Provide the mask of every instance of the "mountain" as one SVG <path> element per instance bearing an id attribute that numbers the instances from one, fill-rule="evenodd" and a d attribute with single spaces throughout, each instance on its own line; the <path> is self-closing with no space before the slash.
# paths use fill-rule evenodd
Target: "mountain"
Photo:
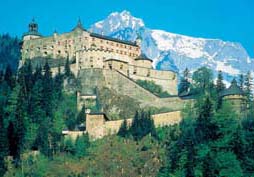
<path id="1" fill-rule="evenodd" d="M 143 20 L 132 16 L 130 12 L 127 11 L 117 12 L 112 13 L 105 19 L 94 24 L 90 27 L 90 31 L 124 40 L 135 41 L 138 35 L 142 37 L 142 52 L 152 59 L 153 61 L 154 68 L 165 70 L 173 70 L 178 72 L 181 74 L 187 66 L 192 72 L 202 66 L 208 66 L 213 70 L 216 76 L 217 71 L 222 70 L 225 78 L 229 82 L 234 77 L 235 77 L 241 73 L 245 73 L 250 70 L 254 73 L 254 60 L 250 58 L 246 51 L 240 43 L 223 41 L 219 39 L 213 39 L 197 38 L 168 32 L 161 30 L 156 30 L 145 27 Z"/>

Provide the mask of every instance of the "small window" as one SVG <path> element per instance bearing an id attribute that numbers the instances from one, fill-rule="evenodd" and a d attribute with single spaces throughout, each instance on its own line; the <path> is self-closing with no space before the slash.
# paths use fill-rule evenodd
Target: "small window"
<path id="1" fill-rule="evenodd" d="M 93 65 L 91 65 L 91 68 L 93 68 Z"/>
<path id="2" fill-rule="evenodd" d="M 137 68 L 134 68 L 133 74 L 137 74 Z"/>
<path id="3" fill-rule="evenodd" d="M 120 65 L 120 70 L 124 69 L 123 68 L 123 64 Z"/>
<path id="4" fill-rule="evenodd" d="M 46 52 L 45 50 L 44 55 L 47 55 L 47 51 Z"/>
<path id="5" fill-rule="evenodd" d="M 147 77 L 150 77 L 150 70 L 148 70 Z"/>
<path id="6" fill-rule="evenodd" d="M 58 50 L 58 54 L 61 54 L 61 52 L 62 51 Z"/>

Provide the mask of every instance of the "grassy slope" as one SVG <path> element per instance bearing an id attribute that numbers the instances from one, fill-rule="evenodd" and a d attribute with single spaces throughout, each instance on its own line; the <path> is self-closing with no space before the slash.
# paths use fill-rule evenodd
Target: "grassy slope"
<path id="1" fill-rule="evenodd" d="M 23 167 L 23 172 L 25 176 L 29 176 L 34 170 L 34 174 L 31 176 L 52 176 L 56 177 L 61 176 L 76 176 L 79 174 L 82 176 L 124 176 L 128 177 L 131 176 L 133 177 L 142 175 L 143 176 L 156 176 L 157 173 L 162 163 L 162 157 L 164 157 L 164 151 L 152 138 L 148 136 L 138 143 L 132 140 L 128 139 L 128 140 L 120 138 L 116 136 L 110 136 L 100 140 L 94 141 L 89 149 L 89 154 L 86 158 L 78 159 L 70 155 L 62 154 L 57 155 L 52 161 L 48 160 L 40 156 L 35 163 L 29 163 L 28 160 L 24 162 Z M 8 170 L 6 177 L 13 176 L 21 176 L 22 172 L 21 169 L 15 171 L 14 168 Z"/>

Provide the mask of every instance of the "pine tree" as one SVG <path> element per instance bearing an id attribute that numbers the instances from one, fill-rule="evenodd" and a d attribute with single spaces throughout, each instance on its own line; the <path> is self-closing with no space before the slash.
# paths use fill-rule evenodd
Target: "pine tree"
<path id="1" fill-rule="evenodd" d="M 58 70 L 58 72 L 56 76 L 54 78 L 54 94 L 56 98 L 56 102 L 57 101 L 61 99 L 63 95 L 62 96 L 63 84 L 63 75 L 61 74 L 61 70 L 59 65 Z"/>
<path id="2" fill-rule="evenodd" d="M 129 132 L 128 129 L 127 121 L 125 118 L 124 121 L 123 121 L 119 130 L 117 134 L 118 136 L 123 137 L 128 137 Z"/>
<path id="3" fill-rule="evenodd" d="M 88 134 L 87 133 L 85 134 L 81 135 L 83 136 L 78 136 L 75 143 L 75 155 L 79 158 L 81 158 L 87 155 L 88 153 L 88 151 L 87 150 L 90 145 L 89 138 Z"/>
<path id="4" fill-rule="evenodd" d="M 245 85 L 245 92 L 248 100 L 248 104 L 250 105 L 252 100 L 253 100 L 253 96 L 252 92 L 253 86 L 253 82 L 252 84 L 253 79 L 250 72 L 248 72 L 245 78 L 244 87 Z"/>
<path id="5" fill-rule="evenodd" d="M 220 95 L 220 94 L 225 88 L 225 84 L 223 82 L 223 76 L 221 71 L 219 71 L 216 83 L 217 100 L 217 109 L 220 109 L 222 105 L 222 99 Z"/>
<path id="6" fill-rule="evenodd" d="M 15 86 L 15 82 L 11 67 L 9 64 L 8 64 L 5 71 L 4 77 L 4 81 L 6 81 L 10 88 L 13 88 Z"/>
<path id="7" fill-rule="evenodd" d="M 205 100 L 200 109 L 199 112 L 198 118 L 197 118 L 195 127 L 196 131 L 196 136 L 199 142 L 206 142 L 213 139 L 215 134 L 214 135 L 215 128 L 213 122 L 212 124 L 213 110 L 213 105 L 210 98 L 206 96 Z"/>
<path id="8" fill-rule="evenodd" d="M 183 79 L 182 77 L 179 85 L 179 89 L 178 91 L 181 96 L 182 93 L 186 93 L 185 94 L 189 91 L 190 85 L 190 83 L 188 79 L 189 77 L 189 71 L 187 67 L 184 71 L 183 75 Z"/>
<path id="9" fill-rule="evenodd" d="M 44 99 L 43 88 L 43 81 L 40 79 L 38 79 L 35 83 L 32 89 L 31 94 L 31 107 L 32 109 L 31 114 L 30 116 L 33 122 L 38 124 L 39 125 L 42 121 L 42 120 L 46 118 L 46 114 L 44 110 L 43 103 Z"/>
<path id="10" fill-rule="evenodd" d="M 41 66 L 38 66 L 38 64 L 33 75 L 33 83 L 34 85 L 37 80 L 42 80 L 43 79 L 42 70 Z"/>
<path id="11" fill-rule="evenodd" d="M 3 107 L 0 107 L 0 176 L 2 176 L 6 173 L 5 172 L 7 169 L 5 162 L 5 159 L 8 154 L 8 145 L 7 132 L 6 128 L 4 124 L 4 120 Z"/>
<path id="12" fill-rule="evenodd" d="M 217 93 L 219 93 L 225 89 L 225 84 L 223 82 L 223 78 L 222 71 L 219 71 L 216 83 L 216 89 Z"/>
<path id="13" fill-rule="evenodd" d="M 69 58 L 67 58 L 66 61 L 65 65 L 64 72 L 65 77 L 70 77 L 71 75 L 71 71 L 70 67 Z"/>
<path id="14" fill-rule="evenodd" d="M 46 62 L 44 67 L 43 84 L 43 107 L 45 111 L 47 117 L 52 118 L 53 114 L 53 82 L 52 75 L 48 62 Z"/>
<path id="15" fill-rule="evenodd" d="M 130 134 L 132 135 L 135 140 L 139 140 L 140 136 L 140 135 L 142 131 L 139 125 L 139 123 L 140 115 L 138 111 L 136 111 L 135 115 L 132 122 L 130 129 Z"/>
<path id="16" fill-rule="evenodd" d="M 85 105 L 83 105 L 81 110 L 77 116 L 77 120 L 76 118 L 77 121 L 76 121 L 78 125 L 83 124 L 85 125 L 86 123 L 86 114 L 85 109 L 86 111 Z"/>
<path id="17" fill-rule="evenodd" d="M 240 74 L 239 79 L 239 85 L 242 91 L 243 89 L 244 91 L 244 80 L 245 82 L 244 75 L 242 74 Z"/>
<path id="18" fill-rule="evenodd" d="M 207 177 L 216 177 L 215 160 L 214 162 L 213 156 L 210 151 L 209 151 L 207 155 L 205 157 L 202 164 L 202 176 Z"/>

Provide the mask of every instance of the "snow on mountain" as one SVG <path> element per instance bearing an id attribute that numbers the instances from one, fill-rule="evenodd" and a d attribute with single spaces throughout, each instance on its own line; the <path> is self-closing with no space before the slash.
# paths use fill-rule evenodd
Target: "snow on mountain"
<path id="1" fill-rule="evenodd" d="M 250 59 L 250 58 L 246 51 L 240 43 L 230 42 L 223 41 L 219 39 L 213 39 L 197 38 L 168 32 L 161 30 L 155 30 L 145 27 L 143 20 L 132 16 L 127 10 L 122 12 L 116 12 L 112 13 L 104 20 L 98 22 L 91 26 L 90 31 L 124 40 L 135 41 L 135 40 L 139 34 L 142 38 L 142 52 L 144 53 L 153 60 L 154 68 L 165 70 L 173 70 L 181 74 L 187 66 L 192 72 L 202 66 L 208 66 L 213 70 L 215 74 L 220 70 L 224 73 L 225 79 L 229 81 L 241 73 L 245 73 L 250 70 L 254 73 L 254 59 Z"/>

